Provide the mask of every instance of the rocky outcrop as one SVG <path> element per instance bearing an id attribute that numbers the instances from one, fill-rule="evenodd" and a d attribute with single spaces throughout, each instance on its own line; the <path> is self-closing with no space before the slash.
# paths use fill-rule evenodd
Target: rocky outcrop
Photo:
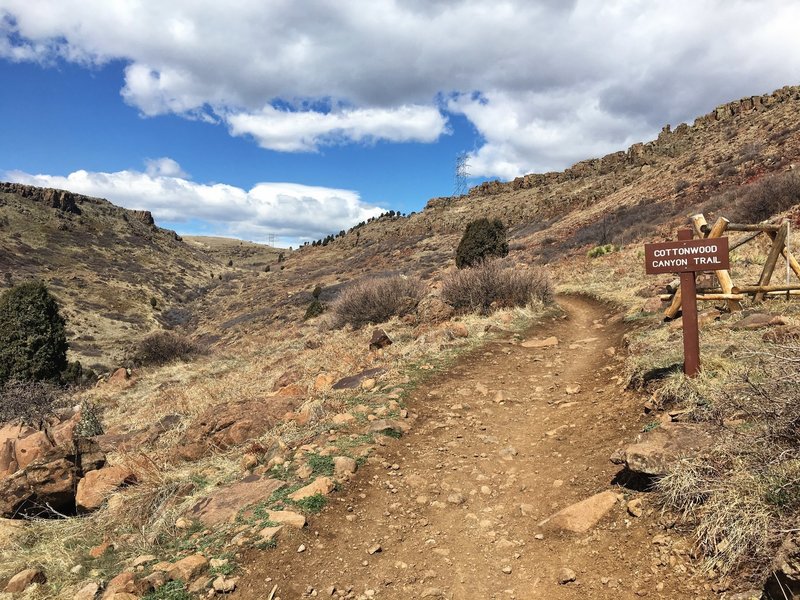
<path id="1" fill-rule="evenodd" d="M 70 513 L 75 510 L 75 491 L 79 482 L 85 474 L 103 466 L 105 457 L 95 442 L 85 439 L 73 439 L 73 432 L 80 418 L 79 412 L 64 421 L 52 421 L 42 431 L 20 424 L 6 424 L 0 427 L 0 517 L 10 518 L 31 515 L 41 515 L 49 512 Z"/>
<path id="2" fill-rule="evenodd" d="M 15 183 L 4 182 L 0 182 L 0 193 L 10 193 L 39 202 L 43 203 L 53 208 L 66 212 L 74 214 L 82 214 L 76 202 L 86 197 L 68 191 L 49 188 L 42 188 Z"/>
<path id="3" fill-rule="evenodd" d="M 144 210 L 129 210 L 128 212 L 134 219 L 143 223 L 149 226 L 155 226 L 155 222 L 153 217 L 150 211 Z"/>
<path id="4" fill-rule="evenodd" d="M 271 398 L 255 400 L 210 408 L 199 416 L 189 425 L 177 450 L 178 455 L 186 460 L 196 460 L 205 454 L 210 448 L 225 449 L 239 445 L 251 439 L 257 438 L 280 422 L 286 413 L 292 411 L 298 403 L 298 398 L 276 396 Z"/>
<path id="5" fill-rule="evenodd" d="M 616 464 L 624 464 L 630 471 L 650 476 L 662 476 L 668 474 L 675 463 L 682 458 L 693 457 L 703 452 L 711 446 L 715 438 L 715 433 L 707 428 L 697 424 L 681 423 L 664 423 L 655 429 L 642 435 L 641 439 L 623 449 L 619 450 L 612 455 L 611 461 Z"/>

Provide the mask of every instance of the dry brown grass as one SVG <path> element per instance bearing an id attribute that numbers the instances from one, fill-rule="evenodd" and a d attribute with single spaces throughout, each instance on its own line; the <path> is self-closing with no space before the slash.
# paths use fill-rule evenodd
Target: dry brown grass
<path id="1" fill-rule="evenodd" d="M 351 284 L 341 291 L 331 306 L 333 326 L 339 328 L 347 324 L 357 329 L 366 325 L 382 323 L 395 316 L 402 316 L 413 311 L 428 290 L 424 284 L 416 277 L 397 276 L 363 279 Z"/>
<path id="2" fill-rule="evenodd" d="M 444 278 L 441 291 L 442 299 L 461 313 L 470 312 L 485 314 L 500 308 L 523 307 L 533 303 L 550 304 L 553 299 L 553 288 L 548 275 L 543 270 L 529 267 L 521 267 L 505 260 L 486 260 L 473 267 L 452 272 Z"/>

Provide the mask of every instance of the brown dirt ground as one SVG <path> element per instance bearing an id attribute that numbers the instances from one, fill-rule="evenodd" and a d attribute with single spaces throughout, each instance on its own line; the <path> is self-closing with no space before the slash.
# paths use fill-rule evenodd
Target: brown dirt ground
<path id="1" fill-rule="evenodd" d="M 235 598 L 264 600 L 277 584 L 276 598 L 331 597 L 331 588 L 353 592 L 345 597 L 481 599 L 708 598 L 717 596 L 692 565 L 690 540 L 668 525 L 648 493 L 617 484 L 619 468 L 608 461 L 613 450 L 630 441 L 650 419 L 642 414 L 641 398 L 623 390 L 618 379 L 624 325 L 607 308 L 583 298 L 560 298 L 566 316 L 537 324 L 526 339 L 558 336 L 557 348 L 524 348 L 516 338 L 501 339 L 482 346 L 413 394 L 407 406 L 418 418 L 412 432 L 400 439 L 387 440 L 342 490 L 333 494 L 325 509 L 302 531 L 283 531 L 276 549 L 252 552 L 243 557 L 244 569 Z M 639 519 L 629 515 L 622 499 L 594 529 L 583 535 L 542 530 L 537 524 L 558 510 L 604 490 L 616 490 L 627 499 L 643 497 L 645 512 Z M 575 571 L 577 580 L 562 586 L 558 582 L 559 571 L 566 567 Z M 580 393 L 566 394 L 566 387 L 580 385 Z M 613 359 L 603 351 L 612 346 L 618 350 Z M 498 402 L 497 392 L 502 390 L 505 400 Z"/>

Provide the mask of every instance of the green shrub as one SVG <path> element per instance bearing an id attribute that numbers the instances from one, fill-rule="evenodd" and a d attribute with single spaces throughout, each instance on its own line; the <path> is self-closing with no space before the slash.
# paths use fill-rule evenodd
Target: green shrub
<path id="1" fill-rule="evenodd" d="M 507 238 L 507 231 L 505 225 L 498 219 L 491 220 L 484 218 L 468 223 L 456 251 L 456 266 L 460 269 L 474 266 L 491 257 L 501 258 L 507 256 L 509 249 Z"/>
<path id="2" fill-rule="evenodd" d="M 198 346 L 186 337 L 167 331 L 160 331 L 148 335 L 138 343 L 132 358 L 135 366 L 162 365 L 180 359 L 186 359 L 199 352 Z"/>
<path id="3" fill-rule="evenodd" d="M 618 248 L 612 244 L 607 244 L 605 245 L 597 246 L 593 248 L 586 253 L 589 258 L 595 258 L 614 252 L 618 250 Z"/>
<path id="4" fill-rule="evenodd" d="M 150 304 L 153 309 L 155 309 L 157 306 L 158 302 L 156 297 L 151 297 L 150 300 Z"/>
<path id="5" fill-rule="evenodd" d="M 443 301 L 453 306 L 456 311 L 464 313 L 469 312 L 488 313 L 495 309 L 517 306 L 525 306 L 536 300 L 548 303 L 552 301 L 553 291 L 549 278 L 544 271 L 532 268 L 520 268 L 502 260 L 490 260 L 470 269 L 455 271 L 445 278 L 442 284 L 441 296 Z"/>
<path id="6" fill-rule="evenodd" d="M 304 317 L 304 321 L 318 316 L 322 314 L 325 310 L 325 305 L 316 298 L 314 298 L 307 308 Z"/>
<path id="7" fill-rule="evenodd" d="M 59 311 L 57 303 L 42 282 L 34 281 L 20 284 L 4 292 L 0 298 L 0 384 L 12 379 L 29 380 L 48 380 L 57 381 L 61 372 L 67 368 L 65 322 Z"/>
<path id="8" fill-rule="evenodd" d="M 331 307 L 334 328 L 350 324 L 356 329 L 368 324 L 382 323 L 394 316 L 402 316 L 413 311 L 426 293 L 426 286 L 419 279 L 401 276 L 365 279 L 354 283 L 341 291 Z"/>

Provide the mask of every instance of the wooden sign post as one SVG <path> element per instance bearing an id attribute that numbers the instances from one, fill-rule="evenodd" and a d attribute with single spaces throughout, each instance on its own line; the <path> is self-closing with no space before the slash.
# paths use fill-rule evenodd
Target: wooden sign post
<path id="1" fill-rule="evenodd" d="M 691 229 L 680 229 L 678 233 L 678 241 L 652 244 L 645 244 L 646 273 L 650 274 L 679 273 L 682 298 L 682 311 L 684 358 L 684 373 L 690 377 L 696 376 L 700 369 L 699 340 L 695 272 L 700 271 L 717 271 L 729 268 L 728 237 L 722 237 L 693 240 L 693 233 Z"/>

